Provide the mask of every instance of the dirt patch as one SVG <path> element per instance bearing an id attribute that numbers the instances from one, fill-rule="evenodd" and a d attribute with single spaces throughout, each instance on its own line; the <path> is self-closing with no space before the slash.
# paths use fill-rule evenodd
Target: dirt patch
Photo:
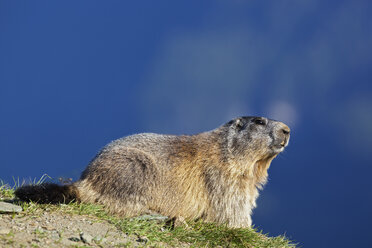
<path id="1" fill-rule="evenodd" d="M 0 214 L 0 247 L 78 247 L 82 246 L 89 247 L 138 247 L 145 246 L 147 241 L 145 237 L 139 237 L 129 236 L 116 228 L 115 226 L 107 221 L 90 216 L 70 215 L 65 215 L 55 212 L 46 212 L 32 216 L 21 214 Z"/>

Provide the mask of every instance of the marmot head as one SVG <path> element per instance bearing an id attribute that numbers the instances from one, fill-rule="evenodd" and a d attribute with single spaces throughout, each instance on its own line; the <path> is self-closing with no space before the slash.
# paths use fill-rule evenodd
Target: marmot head
<path id="1" fill-rule="evenodd" d="M 290 130 L 288 126 L 281 122 L 280 122 L 262 117 L 238 117 L 225 124 L 228 133 L 227 138 L 227 148 L 229 153 L 234 157 L 243 157 L 246 159 L 259 160 L 274 157 L 281 152 L 282 152 L 287 145 L 290 137 Z"/>

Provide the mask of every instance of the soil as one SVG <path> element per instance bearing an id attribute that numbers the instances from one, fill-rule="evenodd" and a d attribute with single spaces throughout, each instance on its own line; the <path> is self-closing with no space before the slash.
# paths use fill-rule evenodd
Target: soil
<path id="1" fill-rule="evenodd" d="M 146 237 L 131 237 L 119 230 L 112 224 L 106 221 L 91 216 L 71 215 L 66 215 L 56 212 L 46 212 L 33 216 L 21 214 L 0 214 L 0 247 L 139 247 L 146 246 L 147 241 Z"/>

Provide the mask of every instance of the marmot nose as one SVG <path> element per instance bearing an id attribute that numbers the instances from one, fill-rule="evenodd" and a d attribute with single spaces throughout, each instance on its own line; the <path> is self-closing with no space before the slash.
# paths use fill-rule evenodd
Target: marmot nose
<path id="1" fill-rule="evenodd" d="M 282 128 L 282 132 L 286 135 L 288 135 L 289 134 L 291 130 L 290 131 L 289 127 L 285 126 L 287 127 Z"/>
<path id="2" fill-rule="evenodd" d="M 290 132 L 290 130 L 288 126 L 284 125 L 281 130 L 285 136 L 288 136 Z"/>

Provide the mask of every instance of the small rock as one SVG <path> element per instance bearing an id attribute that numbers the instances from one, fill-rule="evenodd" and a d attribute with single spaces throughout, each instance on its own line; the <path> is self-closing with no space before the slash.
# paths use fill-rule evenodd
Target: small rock
<path id="1" fill-rule="evenodd" d="M 157 214 L 153 214 L 151 215 L 143 215 L 138 217 L 134 217 L 133 219 L 142 220 L 156 220 L 162 222 L 160 221 L 165 221 L 169 219 L 169 217 Z"/>
<path id="2" fill-rule="evenodd" d="M 3 234 L 9 234 L 11 231 L 11 229 L 7 228 L 0 228 L 0 235 Z"/>
<path id="3" fill-rule="evenodd" d="M 48 225 L 43 225 L 42 228 L 49 231 L 55 230 L 56 229 L 52 226 Z"/>
<path id="4" fill-rule="evenodd" d="M 90 235 L 82 232 L 81 234 L 80 232 L 80 239 L 85 243 L 91 243 L 93 239 L 94 238 Z"/>
<path id="5" fill-rule="evenodd" d="M 104 243 L 108 240 L 107 239 L 101 236 L 96 236 L 94 239 L 95 241 Z"/>
<path id="6" fill-rule="evenodd" d="M 17 213 L 22 212 L 23 209 L 20 206 L 5 202 L 0 202 L 0 212 L 5 213 Z"/>
<path id="7" fill-rule="evenodd" d="M 55 232 L 52 232 L 50 236 L 52 239 L 56 239 L 56 240 L 60 239 L 60 237 L 59 233 Z"/>

